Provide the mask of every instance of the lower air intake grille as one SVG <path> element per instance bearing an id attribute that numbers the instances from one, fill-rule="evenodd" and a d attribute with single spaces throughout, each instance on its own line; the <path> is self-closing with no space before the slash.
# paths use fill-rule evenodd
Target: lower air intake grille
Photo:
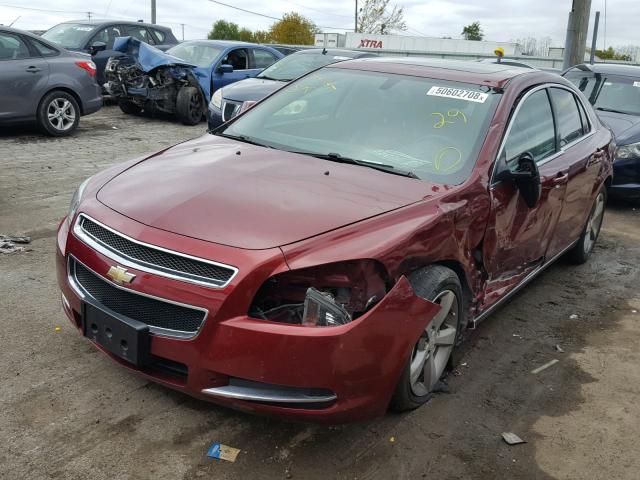
<path id="1" fill-rule="evenodd" d="M 146 324 L 153 328 L 176 331 L 193 335 L 198 331 L 206 316 L 206 312 L 148 297 L 129 291 L 118 288 L 102 278 L 71 257 L 70 262 L 70 270 L 76 283 L 84 292 L 98 303 L 119 314 Z"/>

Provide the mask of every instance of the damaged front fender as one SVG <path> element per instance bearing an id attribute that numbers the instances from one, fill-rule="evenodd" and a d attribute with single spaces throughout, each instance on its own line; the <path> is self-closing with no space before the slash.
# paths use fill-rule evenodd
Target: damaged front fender
<path id="1" fill-rule="evenodd" d="M 429 325 L 441 307 L 416 295 L 407 279 L 403 276 L 381 301 L 365 314 L 345 325 L 321 328 L 312 328 L 296 325 L 287 325 L 244 317 L 230 319 L 220 323 L 215 345 L 208 351 L 210 365 L 224 365 L 224 373 L 230 377 L 286 386 L 326 388 L 335 393 L 337 398 L 336 404 L 323 413 L 331 423 L 375 417 L 384 414 L 401 373 L 407 362 L 412 349 L 422 333 Z M 272 413 L 286 413 L 286 409 L 272 407 Z M 265 358 L 263 351 L 270 351 L 269 356 Z M 250 408 L 246 402 L 241 407 Z"/>

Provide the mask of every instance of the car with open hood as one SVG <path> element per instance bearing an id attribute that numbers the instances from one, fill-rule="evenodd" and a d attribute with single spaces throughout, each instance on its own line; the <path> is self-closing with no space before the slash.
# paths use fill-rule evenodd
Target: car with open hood
<path id="1" fill-rule="evenodd" d="M 376 57 L 376 54 L 354 50 L 336 49 L 325 49 L 310 48 L 293 53 L 285 57 L 264 70 L 255 77 L 241 81 L 217 90 L 212 96 L 208 109 L 208 125 L 210 129 L 217 127 L 296 78 L 329 64 L 350 59 Z"/>
<path id="2" fill-rule="evenodd" d="M 106 67 L 106 90 L 115 98 L 124 113 L 136 114 L 142 111 L 160 111 L 176 115 L 181 122 L 187 125 L 195 125 L 202 120 L 212 93 L 224 86 L 256 75 L 285 55 L 267 46 L 240 42 L 203 40 L 182 42 L 165 53 L 132 37 L 116 38 L 114 49 L 123 55 L 110 58 Z"/>
<path id="3" fill-rule="evenodd" d="M 586 64 L 573 67 L 562 74 L 583 92 L 595 109 L 599 117 L 614 133 L 617 149 L 614 164 L 614 177 L 608 192 L 613 196 L 625 199 L 640 200 L 640 66 L 609 64 Z"/>
<path id="4" fill-rule="evenodd" d="M 328 423 L 348 422 L 382 415 L 389 407 L 406 411 L 428 402 L 453 361 L 452 354 L 467 327 L 475 326 L 562 255 L 579 264 L 591 256 L 602 223 L 614 147 L 611 132 L 603 127 L 586 99 L 574 85 L 559 76 L 530 69 L 416 58 L 373 58 L 337 62 L 299 78 L 210 133 L 100 172 L 81 184 L 57 233 L 56 262 L 64 312 L 80 333 L 115 362 L 155 382 L 200 398 L 246 411 Z"/>

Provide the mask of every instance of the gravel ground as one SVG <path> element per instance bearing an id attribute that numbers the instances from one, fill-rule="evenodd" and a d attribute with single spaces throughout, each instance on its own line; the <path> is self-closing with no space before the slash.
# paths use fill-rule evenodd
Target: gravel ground
<path id="1" fill-rule="evenodd" d="M 609 206 L 601 238 L 590 263 L 577 267 L 558 262 L 476 330 L 469 332 L 461 349 L 459 369 L 448 380 L 451 393 L 438 395 L 429 404 L 409 414 L 390 414 L 376 421 L 336 427 L 297 424 L 251 416 L 196 400 L 148 382 L 119 368 L 80 337 L 62 313 L 54 272 L 55 227 L 65 213 L 73 190 L 84 178 L 105 167 L 204 133 L 205 124 L 188 128 L 169 120 L 123 116 L 116 107 L 107 107 L 96 114 L 82 119 L 79 131 L 69 139 L 50 139 L 28 129 L 0 130 L 0 234 L 29 234 L 33 239 L 26 252 L 0 256 L 0 439 L 0 478 L 129 479 L 225 478 L 382 479 L 394 478 L 495 479 L 637 479 L 640 466 L 636 437 L 640 427 L 640 321 L 640 261 L 640 208 L 622 204 Z M 211 442 L 219 442 L 242 449 L 235 463 L 214 461 L 205 456 Z M 528 443 L 510 447 L 499 438 L 502 431 L 515 432 Z M 529 372 L 553 359 L 560 362 L 535 376 Z"/>

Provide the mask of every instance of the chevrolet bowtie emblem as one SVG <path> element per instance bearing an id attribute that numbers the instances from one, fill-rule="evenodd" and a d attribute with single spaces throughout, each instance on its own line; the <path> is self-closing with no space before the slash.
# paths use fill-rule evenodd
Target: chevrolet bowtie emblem
<path id="1" fill-rule="evenodd" d="M 126 283 L 127 284 L 131 283 L 136 276 L 134 274 L 128 273 L 126 269 L 120 266 L 111 266 L 108 271 L 107 274 L 114 282 L 121 285 Z"/>

